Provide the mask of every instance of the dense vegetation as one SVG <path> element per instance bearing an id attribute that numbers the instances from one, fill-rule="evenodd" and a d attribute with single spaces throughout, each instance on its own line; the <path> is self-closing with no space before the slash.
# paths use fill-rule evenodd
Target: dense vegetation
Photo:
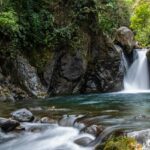
<path id="1" fill-rule="evenodd" d="M 71 51 L 75 49 L 84 49 L 83 44 L 84 36 L 83 32 L 98 34 L 98 33 L 103 32 L 107 34 L 112 37 L 115 30 L 120 26 L 130 26 L 130 20 L 131 8 L 132 4 L 136 3 L 134 10 L 133 16 L 131 18 L 131 28 L 136 31 L 136 38 L 141 44 L 145 46 L 149 45 L 150 29 L 148 25 L 150 21 L 150 6 L 148 0 L 143 0 L 139 2 L 131 0 L 101 0 L 103 1 L 95 0 L 49 0 L 30 0 L 26 1 L 22 0 L 0 0 L 0 34 L 1 38 L 0 45 L 0 54 L 9 56 L 13 57 L 20 52 L 25 54 L 36 67 L 40 70 L 44 66 L 46 62 L 51 56 L 51 51 L 58 51 L 65 48 Z M 38 61 L 40 58 L 40 62 Z"/>
<path id="2" fill-rule="evenodd" d="M 82 49 L 81 43 L 83 38 L 81 30 L 85 30 L 90 33 L 93 32 L 97 33 L 103 31 L 111 36 L 115 29 L 122 25 L 129 25 L 129 14 L 128 7 L 126 1 L 118 0 L 99 1 L 97 0 L 74 0 L 76 1 L 68 0 L 30 0 L 26 1 L 22 0 L 1 0 L 0 5 L 0 30 L 1 40 L 0 44 L 1 48 L 0 52 L 4 54 L 10 55 L 14 56 L 15 52 L 22 52 L 29 56 L 33 56 L 40 59 L 44 58 L 41 64 L 37 65 L 41 67 L 46 59 L 49 59 L 50 53 L 52 51 L 56 51 L 61 49 L 61 47 L 65 47 L 71 49 Z M 35 62 L 34 57 L 32 61 Z M 5 48 L 7 44 L 7 49 Z"/>
<path id="3" fill-rule="evenodd" d="M 134 8 L 133 16 L 132 14 L 131 21 L 131 27 L 136 33 L 136 40 L 140 42 L 141 45 L 145 46 L 149 46 L 150 44 L 150 25 L 149 27 L 150 21 L 150 1 L 148 0 L 140 0 L 139 2 L 138 0 L 134 7 L 133 10 Z"/>

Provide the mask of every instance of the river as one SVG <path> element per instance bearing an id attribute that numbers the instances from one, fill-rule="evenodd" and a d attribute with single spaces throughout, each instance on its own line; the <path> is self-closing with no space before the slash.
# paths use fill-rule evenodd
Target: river
<path id="1" fill-rule="evenodd" d="M 5 135 L 1 135 L 1 140 L 0 149 L 5 150 L 26 150 L 24 149 L 33 150 L 33 149 L 40 150 L 78 150 L 82 149 L 89 150 L 93 149 L 95 143 L 99 143 L 109 134 L 113 133 L 115 131 L 120 130 L 129 132 L 142 130 L 150 128 L 150 123 L 149 125 L 150 117 L 150 93 L 108 93 L 106 94 L 96 94 L 59 97 L 50 98 L 45 100 L 35 100 L 23 102 L 24 101 L 13 103 L 2 103 L 0 106 L 0 116 L 6 117 L 10 116 L 10 112 L 17 109 L 22 108 L 27 108 L 32 110 L 33 114 L 37 116 L 42 116 L 46 115 L 54 119 L 58 119 L 62 117 L 62 115 L 84 115 L 88 116 L 92 120 L 94 120 L 96 124 L 99 124 L 105 127 L 105 129 L 98 138 L 94 140 L 94 138 L 91 134 L 80 133 L 79 130 L 73 127 L 61 127 L 56 124 L 48 125 L 43 128 L 47 129 L 39 133 L 23 133 L 18 135 L 11 133 Z M 76 139 L 83 136 L 90 137 L 95 142 L 88 147 L 83 147 L 79 146 L 73 142 Z M 30 124 L 22 124 L 26 127 L 30 127 Z"/>

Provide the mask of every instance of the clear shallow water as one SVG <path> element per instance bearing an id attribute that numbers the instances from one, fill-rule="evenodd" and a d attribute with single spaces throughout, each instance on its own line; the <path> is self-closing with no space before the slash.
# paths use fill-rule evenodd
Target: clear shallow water
<path id="1" fill-rule="evenodd" d="M 93 146 L 95 143 L 99 143 L 106 136 L 117 130 L 134 131 L 146 129 L 150 128 L 150 93 L 127 93 L 121 92 L 123 93 L 96 94 L 86 95 L 59 97 L 50 98 L 45 100 L 37 100 L 22 102 L 18 102 L 13 104 L 9 103 L 2 103 L 0 106 L 0 116 L 4 117 L 9 117 L 10 112 L 17 109 L 22 108 L 26 108 L 31 109 L 34 115 L 39 116 L 48 116 L 52 118 L 52 119 L 56 119 L 61 118 L 62 115 L 67 114 L 80 114 L 87 115 L 88 118 L 92 120 L 97 124 L 103 125 L 106 129 L 101 134 L 91 145 Z M 86 148 L 79 146 L 73 142 L 76 138 L 80 137 L 79 130 L 72 128 L 65 128 L 54 125 L 55 127 L 49 126 L 46 132 L 36 133 L 37 134 L 30 133 L 26 133 L 18 136 L 16 141 L 12 140 L 7 143 L 7 142 L 0 145 L 0 149 L 7 150 L 23 150 L 23 146 L 24 148 L 28 142 L 28 150 L 37 149 L 40 147 L 40 150 L 83 150 L 90 150 L 94 148 L 90 147 Z M 54 145 L 54 147 L 50 146 L 51 141 Z M 61 142 L 55 142 L 53 142 L 57 140 Z M 85 136 L 91 136 L 89 135 L 82 135 Z M 57 132 L 51 132 L 55 130 Z M 11 145 L 11 148 L 7 147 Z"/>
<path id="2" fill-rule="evenodd" d="M 133 120 L 137 117 L 142 115 L 147 117 L 148 118 L 143 121 L 142 119 L 142 126 L 148 124 L 146 124 L 147 120 L 149 121 L 148 117 L 150 117 L 150 93 L 126 93 L 122 92 L 124 93 L 119 93 L 99 94 L 83 95 L 73 96 L 59 97 L 55 97 L 44 100 L 36 100 L 23 102 L 11 103 L 1 103 L 0 108 L 0 116 L 7 117 L 9 117 L 10 112 L 20 108 L 27 108 L 32 110 L 35 115 L 43 116 L 48 115 L 53 118 L 60 118 L 62 115 L 67 114 L 82 114 L 86 115 L 90 117 L 95 117 L 97 116 L 105 119 L 100 119 L 101 123 L 118 125 L 122 122 Z M 39 110 L 42 109 L 44 110 Z"/>

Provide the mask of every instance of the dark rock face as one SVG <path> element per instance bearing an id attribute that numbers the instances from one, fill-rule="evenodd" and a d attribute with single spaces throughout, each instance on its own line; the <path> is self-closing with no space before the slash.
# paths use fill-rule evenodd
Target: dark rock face
<path id="1" fill-rule="evenodd" d="M 36 69 L 30 65 L 28 61 L 26 61 L 28 60 L 22 57 L 23 56 L 18 56 L 16 59 L 15 63 L 14 67 L 15 65 L 16 76 L 17 78 L 15 79 L 19 81 L 16 82 L 19 82 L 20 85 L 25 88 L 28 92 L 34 96 L 41 98 L 44 98 L 47 94 L 46 90 L 43 85 L 42 85 L 38 76 L 37 75 Z"/>
<path id="2" fill-rule="evenodd" d="M 12 131 L 18 126 L 21 124 L 17 121 L 11 119 L 1 118 L 0 119 L 0 127 L 3 131 L 7 132 Z"/>
<path id="3" fill-rule="evenodd" d="M 146 54 L 147 57 L 149 62 L 150 62 L 150 50 L 149 48 Z"/>
<path id="4" fill-rule="evenodd" d="M 82 90 L 88 92 L 95 91 L 106 92 L 117 91 L 122 89 L 123 73 L 121 67 L 121 58 L 120 54 L 115 48 L 113 44 L 107 37 L 103 36 L 99 36 L 94 38 L 93 41 L 93 47 L 91 51 L 92 60 L 93 61 L 89 63 L 86 75 L 85 76 L 85 85 Z"/>
<path id="5" fill-rule="evenodd" d="M 85 132 L 95 136 L 96 137 L 104 130 L 102 126 L 100 125 L 92 125 L 90 126 L 85 128 L 84 131 Z"/>
<path id="6" fill-rule="evenodd" d="M 84 52 L 76 51 L 72 54 L 66 51 L 66 50 L 58 52 L 56 52 L 54 57 L 53 58 L 49 63 L 46 68 L 44 75 L 45 80 L 48 85 L 49 89 L 48 92 L 52 95 L 57 95 L 77 93 L 81 93 L 102 92 L 108 92 L 121 90 L 123 86 L 122 87 L 123 76 L 123 72 L 121 68 L 121 56 L 120 52 L 118 52 L 113 43 L 113 42 L 103 35 L 98 35 L 96 36 L 91 38 L 90 43 L 88 48 L 87 46 Z M 82 53 L 86 53 L 85 57 Z"/>
<path id="7" fill-rule="evenodd" d="M 14 119 L 21 122 L 29 122 L 33 120 L 34 118 L 33 114 L 29 111 L 27 109 L 23 108 L 24 109 L 20 109 L 16 111 L 11 113 L 13 119 Z"/>
<path id="8" fill-rule="evenodd" d="M 45 79 L 47 84 L 48 82 L 49 86 L 49 91 L 52 95 L 63 94 L 69 94 L 73 93 L 73 91 L 78 84 L 85 72 L 86 68 L 86 64 L 84 60 L 80 54 L 78 53 L 77 53 L 73 55 L 70 54 L 65 52 L 61 52 L 60 54 L 56 54 L 55 59 L 51 61 L 53 62 L 48 64 L 50 64 L 45 73 Z M 50 73 L 48 79 L 48 72 Z"/>
<path id="9" fill-rule="evenodd" d="M 18 100 L 25 99 L 29 98 L 27 93 L 18 86 L 13 84 L 11 81 L 12 80 L 10 76 L 5 76 L 2 74 L 2 70 L 0 68 L 0 101 L 4 102 L 5 101 L 9 101 L 13 102 Z"/>
<path id="10" fill-rule="evenodd" d="M 74 142 L 77 144 L 81 146 L 87 146 L 94 140 L 89 137 L 82 137 L 80 138 L 75 140 Z"/>
<path id="11" fill-rule="evenodd" d="M 103 34 L 103 32 L 98 33 L 89 33 L 83 30 L 85 38 L 82 51 L 77 49 L 71 52 L 69 48 L 65 47 L 61 48 L 57 51 L 53 52 L 52 58 L 47 64 L 45 68 L 45 72 L 43 72 L 43 79 L 47 87 L 47 90 L 42 84 L 35 68 L 29 64 L 28 60 L 22 56 L 17 56 L 15 60 L 14 59 L 12 64 L 13 68 L 11 73 L 11 79 L 17 86 L 17 88 L 11 84 L 11 88 L 7 88 L 13 95 L 11 99 L 21 99 L 25 97 L 32 96 L 39 98 L 45 98 L 49 94 L 50 96 L 57 95 L 64 95 L 78 93 L 106 92 L 110 92 L 122 90 L 123 88 L 122 82 L 124 73 L 121 67 L 121 51 L 123 47 L 120 47 L 121 50 L 119 51 L 110 39 Z M 118 30 L 118 34 L 123 32 L 125 34 L 121 34 L 121 38 L 125 38 L 126 39 L 129 35 L 132 36 L 132 33 L 128 33 L 128 30 L 123 28 Z M 5 94 L 0 94 L 0 100 L 4 101 L 7 99 Z M 0 71 L 0 81 L 3 80 L 3 76 Z M 126 42 L 132 47 L 131 44 L 134 41 Z M 122 41 L 117 38 L 118 43 Z M 134 40 L 131 36 L 129 40 Z"/>

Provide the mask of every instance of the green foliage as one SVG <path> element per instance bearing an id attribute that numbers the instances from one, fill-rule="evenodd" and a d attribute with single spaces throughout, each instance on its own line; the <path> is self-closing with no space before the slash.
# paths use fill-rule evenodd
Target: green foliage
<path id="1" fill-rule="evenodd" d="M 66 50 L 74 52 L 74 50 L 81 50 L 87 49 L 86 42 L 90 42 L 90 38 L 88 36 L 92 35 L 93 36 L 104 32 L 111 35 L 114 29 L 122 25 L 128 25 L 129 18 L 127 4 L 130 2 L 124 2 L 128 0 L 124 0 L 66 0 L 4 0 L 0 0 L 0 32 L 5 38 L 3 39 L 9 38 L 10 42 L 9 51 L 11 53 L 17 49 L 22 53 L 23 52 L 32 62 L 36 62 L 38 64 L 34 64 L 41 70 L 45 63 L 50 56 L 52 51 L 57 51 Z M 47 56 L 41 53 L 45 53 L 49 56 Z M 3 40 L 1 43 L 5 43 Z"/>
<path id="2" fill-rule="evenodd" d="M 106 33 L 111 35 L 114 31 L 116 29 L 121 26 L 129 26 L 130 11 L 129 6 L 129 2 L 128 2 L 125 0 L 110 0 L 106 2 L 101 2 L 99 5 L 99 21 L 100 25 L 104 32 L 106 32 Z"/>
<path id="3" fill-rule="evenodd" d="M 104 149 L 105 150 L 137 150 L 135 149 L 139 150 L 142 150 L 142 146 L 138 144 L 136 140 L 134 138 L 126 137 L 120 136 L 122 137 L 113 138 L 109 139 L 106 143 Z"/>
<path id="4" fill-rule="evenodd" d="M 40 1 L 32 1 L 34 0 L 24 1 L 20 0 L 18 3 L 18 0 L 15 4 L 15 7 L 14 7 L 18 15 L 19 19 L 20 30 L 18 35 L 19 43 L 20 46 L 22 50 L 29 52 L 29 51 L 37 49 L 39 50 L 44 47 L 47 47 L 50 41 L 49 37 L 53 31 L 54 29 L 54 19 L 52 13 L 51 13 L 45 8 L 42 9 L 43 6 L 40 7 L 41 4 Z"/>
<path id="5" fill-rule="evenodd" d="M 8 36 L 13 36 L 11 35 L 15 33 L 18 32 L 19 28 L 17 21 L 18 23 L 18 19 L 15 12 L 13 11 L 15 10 L 10 10 L 6 12 L 1 12 L 0 15 L 0 31 L 3 35 Z"/>
<path id="6" fill-rule="evenodd" d="M 136 30 L 136 40 L 139 41 L 142 46 L 149 46 L 150 44 L 150 25 L 149 27 L 150 21 L 150 2 L 147 0 L 142 0 L 135 8 L 133 16 L 131 18 L 131 27 L 135 32 Z"/>
<path id="7" fill-rule="evenodd" d="M 48 48 L 57 49 L 60 47 L 68 46 L 75 47 L 75 44 L 78 44 L 82 40 L 77 41 L 79 36 L 78 29 L 81 28 L 86 31 L 90 32 L 99 33 L 100 29 L 107 33 L 112 33 L 113 29 L 121 25 L 125 25 L 124 23 L 126 19 L 125 15 L 126 11 L 123 10 L 124 8 L 124 3 L 122 4 L 116 0 L 110 0 L 105 2 L 101 2 L 98 0 L 73 0 L 75 1 L 69 0 L 53 0 L 49 1 L 43 0 L 27 0 L 29 1 L 21 0 L 7 0 L 7 7 L 1 10 L 0 21 L 1 26 L 8 28 L 12 32 L 18 32 L 17 36 L 18 40 L 18 45 L 21 50 L 28 52 L 32 50 L 39 50 L 44 48 Z M 57 11 L 54 10 L 58 7 L 60 12 L 61 18 L 63 14 L 62 15 L 61 9 L 63 9 L 63 13 L 67 15 L 68 20 L 66 24 L 63 23 L 59 24 L 57 23 L 59 18 L 55 18 Z M 8 9 L 11 6 L 11 10 L 5 12 L 4 10 Z M 1 0 L 3 7 L 5 3 Z M 123 17 L 121 13 L 124 11 Z M 63 22 L 63 20 L 60 21 Z"/>

